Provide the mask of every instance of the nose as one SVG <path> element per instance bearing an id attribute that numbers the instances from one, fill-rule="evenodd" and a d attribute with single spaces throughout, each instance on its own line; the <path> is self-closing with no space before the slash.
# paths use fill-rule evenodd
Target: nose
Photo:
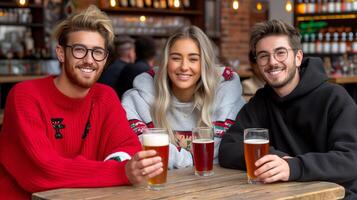
<path id="1" fill-rule="evenodd" d="M 278 64 L 278 62 L 275 57 L 273 53 L 271 55 L 270 53 L 268 64 L 269 62 L 269 65 L 273 66 L 277 64 Z"/>
<path id="2" fill-rule="evenodd" d="M 94 63 L 94 60 L 92 55 L 92 51 L 90 50 L 88 50 L 87 54 L 83 59 L 84 62 L 88 64 L 90 64 Z"/>
<path id="3" fill-rule="evenodd" d="M 189 60 L 185 58 L 182 60 L 181 66 L 181 70 L 183 71 L 187 71 L 189 68 Z"/>

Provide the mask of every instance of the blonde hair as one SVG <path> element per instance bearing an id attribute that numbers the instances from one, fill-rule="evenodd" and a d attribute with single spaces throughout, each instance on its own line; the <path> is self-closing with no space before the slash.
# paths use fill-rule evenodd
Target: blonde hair
<path id="1" fill-rule="evenodd" d="M 56 26 L 54 30 L 53 35 L 57 40 L 59 44 L 63 46 L 67 44 L 68 39 L 67 37 L 69 33 L 79 31 L 89 31 L 98 32 L 105 40 L 105 47 L 110 48 L 113 44 L 114 37 L 114 33 L 112 23 L 108 16 L 103 12 L 99 10 L 96 6 L 92 5 L 86 9 L 80 12 L 75 13 L 70 16 L 61 22 Z"/>
<path id="2" fill-rule="evenodd" d="M 168 38 L 163 50 L 160 66 L 156 76 L 155 77 L 155 85 L 156 91 L 155 100 L 151 111 L 155 127 L 167 128 L 170 134 L 171 143 L 174 141 L 173 131 L 167 120 L 166 115 L 171 103 L 171 97 L 172 93 L 170 87 L 170 81 L 167 70 L 168 60 L 170 48 L 174 45 L 175 42 L 181 39 L 192 39 L 196 44 L 200 50 L 201 68 L 201 76 L 196 86 L 193 96 L 194 107 L 200 110 L 200 116 L 196 126 L 204 126 L 211 127 L 212 125 L 211 117 L 214 98 L 219 78 L 219 76 L 216 70 L 216 57 L 210 39 L 206 36 L 202 30 L 195 26 L 190 26 L 179 29 L 178 31 Z"/>

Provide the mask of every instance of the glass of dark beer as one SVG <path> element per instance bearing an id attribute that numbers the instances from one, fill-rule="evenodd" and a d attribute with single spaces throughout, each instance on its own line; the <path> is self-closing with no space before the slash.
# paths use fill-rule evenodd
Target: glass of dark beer
<path id="1" fill-rule="evenodd" d="M 264 156 L 268 154 L 269 150 L 269 136 L 268 129 L 260 128 L 249 128 L 244 130 L 244 150 L 245 160 L 247 172 L 248 183 L 253 184 L 258 184 L 262 183 L 255 177 L 254 172 L 257 168 L 254 163 L 259 159 Z"/>
<path id="2" fill-rule="evenodd" d="M 208 127 L 196 127 L 198 128 L 193 128 L 192 133 L 192 141 L 193 151 L 195 170 L 195 174 L 199 176 L 209 176 L 214 174 L 213 169 L 214 144 L 214 132 L 212 128 Z"/>
<path id="3" fill-rule="evenodd" d="M 143 135 L 142 139 L 143 145 L 144 150 L 154 150 L 157 152 L 157 156 L 160 156 L 162 160 L 163 166 L 163 172 L 160 174 L 152 178 L 148 179 L 148 188 L 154 190 L 159 190 L 163 188 L 166 182 L 167 178 L 168 159 L 169 153 L 169 138 L 167 129 L 157 128 L 148 128 L 143 131 Z"/>

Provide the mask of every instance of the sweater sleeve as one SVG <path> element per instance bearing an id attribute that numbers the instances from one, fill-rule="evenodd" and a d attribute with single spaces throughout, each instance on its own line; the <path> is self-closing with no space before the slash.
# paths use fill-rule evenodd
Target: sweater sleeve
<path id="1" fill-rule="evenodd" d="M 261 94 L 257 93 L 247 104 L 245 104 L 238 114 L 235 123 L 231 126 L 223 137 L 220 145 L 218 159 L 219 157 L 219 164 L 223 167 L 246 170 L 244 155 L 244 128 L 269 128 L 268 124 L 263 123 L 267 122 L 265 109 Z M 277 155 L 283 157 L 289 154 L 279 151 L 270 145 L 269 153 Z"/>
<path id="2" fill-rule="evenodd" d="M 137 136 L 130 127 L 128 120 L 127 120 L 125 111 L 120 102 L 117 96 L 112 89 L 109 94 L 105 95 L 105 99 L 99 100 L 109 103 L 100 103 L 105 105 L 103 109 L 105 110 L 104 114 L 105 116 L 103 122 L 101 134 L 102 134 L 102 140 L 99 145 L 100 149 L 105 151 L 102 154 L 109 160 L 109 157 L 118 156 L 123 160 L 130 159 L 137 151 L 141 150 L 141 145 L 139 140 Z"/>
<path id="3" fill-rule="evenodd" d="M 219 151 L 219 162 L 222 167 L 231 168 L 241 169 L 245 169 L 244 150 L 244 141 L 243 132 L 245 128 L 252 127 L 263 127 L 262 125 L 258 125 L 259 118 L 256 107 L 252 105 L 256 100 L 254 96 L 239 112 L 234 123 L 223 136 L 220 146 Z"/>
<path id="4" fill-rule="evenodd" d="M 83 156 L 79 155 L 72 158 L 62 157 L 54 148 L 46 134 L 46 124 L 41 116 L 42 108 L 36 102 L 31 95 L 25 95 L 23 91 L 17 91 L 15 87 L 9 94 L 5 111 L 5 115 L 4 124 L 0 140 L 0 157 L 2 164 L 6 170 L 16 181 L 22 188 L 30 193 L 40 191 L 57 188 L 74 187 L 99 187 L 129 184 L 128 180 L 125 173 L 125 166 L 126 162 L 118 162 L 113 160 L 103 161 L 88 160 Z M 135 142 L 124 142 L 125 145 L 135 144 Z"/>
<path id="5" fill-rule="evenodd" d="M 212 119 L 214 125 L 215 133 L 217 137 L 222 137 L 224 134 L 233 123 L 233 121 L 236 117 L 239 111 L 245 103 L 245 101 L 242 96 L 242 88 L 239 77 L 235 72 L 226 69 L 223 73 L 220 84 L 218 86 L 215 99 L 214 108 Z M 232 74 L 230 78 L 226 80 L 223 76 L 228 70 Z"/>

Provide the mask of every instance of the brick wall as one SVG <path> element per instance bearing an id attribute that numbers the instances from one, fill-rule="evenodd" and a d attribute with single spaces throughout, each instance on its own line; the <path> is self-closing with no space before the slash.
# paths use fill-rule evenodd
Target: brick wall
<path id="1" fill-rule="evenodd" d="M 268 17 L 267 11 L 262 13 L 255 12 L 253 8 L 255 0 L 239 0 L 239 7 L 238 11 L 234 11 L 232 7 L 232 0 L 221 0 L 221 26 L 220 49 L 220 53 L 226 60 L 230 61 L 238 59 L 240 62 L 240 66 L 245 67 L 249 66 L 248 54 L 249 48 L 249 44 L 250 30 L 251 26 L 257 22 L 266 20 Z"/>

